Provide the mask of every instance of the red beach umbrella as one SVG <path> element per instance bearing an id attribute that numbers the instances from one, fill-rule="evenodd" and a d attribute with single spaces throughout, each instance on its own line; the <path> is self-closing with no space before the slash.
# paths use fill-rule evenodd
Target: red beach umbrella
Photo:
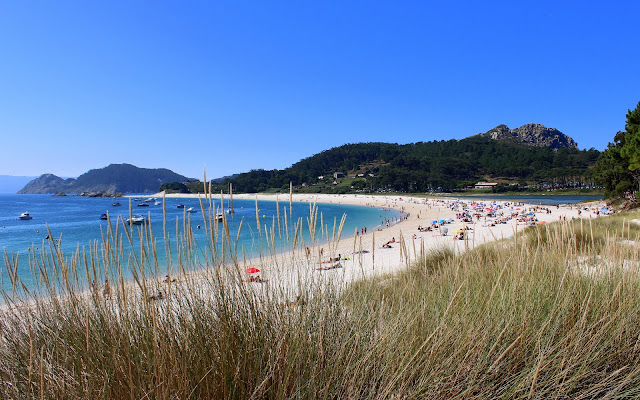
<path id="1" fill-rule="evenodd" d="M 257 268 L 252 267 L 245 270 L 246 273 L 251 274 L 256 273 L 261 271 Z"/>

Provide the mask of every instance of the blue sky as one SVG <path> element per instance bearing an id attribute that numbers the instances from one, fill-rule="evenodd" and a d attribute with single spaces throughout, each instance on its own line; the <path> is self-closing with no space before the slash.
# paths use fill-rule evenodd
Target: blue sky
<path id="1" fill-rule="evenodd" d="M 405 143 L 467 137 L 503 123 L 513 128 L 533 121 L 558 129 L 577 140 L 580 148 L 604 149 L 617 130 L 623 130 L 626 112 L 640 101 L 637 2 L 506 2 L 344 1 L 174 1 L 44 2 L 10 1 L 0 3 L 0 131 L 2 147 L 0 174 L 36 176 L 46 172 L 69 178 L 112 163 L 129 163 L 148 168 L 165 167 L 187 176 L 201 178 L 205 164 L 209 178 L 260 168 L 284 168 L 305 157 L 341 144 L 368 141 Z"/>

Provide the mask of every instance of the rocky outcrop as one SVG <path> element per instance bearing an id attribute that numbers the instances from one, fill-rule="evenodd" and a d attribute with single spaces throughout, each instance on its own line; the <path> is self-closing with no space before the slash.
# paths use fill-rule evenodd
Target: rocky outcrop
<path id="1" fill-rule="evenodd" d="M 124 195 L 123 193 L 119 192 L 115 193 L 109 192 L 83 192 L 78 194 L 78 196 L 96 198 L 110 198 L 123 197 Z"/>
<path id="2" fill-rule="evenodd" d="M 506 140 L 528 146 L 537 147 L 548 147 L 555 150 L 562 148 L 578 149 L 577 143 L 573 139 L 554 128 L 548 128 L 541 124 L 530 123 L 517 128 L 511 129 L 505 125 L 500 125 L 486 132 L 478 135 L 495 140 Z"/>

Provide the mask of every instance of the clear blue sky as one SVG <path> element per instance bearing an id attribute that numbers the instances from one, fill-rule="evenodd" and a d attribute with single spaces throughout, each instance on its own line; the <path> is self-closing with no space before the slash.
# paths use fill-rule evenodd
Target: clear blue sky
<path id="1" fill-rule="evenodd" d="M 623 130 L 626 112 L 640 101 L 639 1 L 592 2 L 446 1 L 124 1 L 7 1 L 0 3 L 0 175 L 37 175 L 48 172 L 68 178 L 113 163 L 131 163 L 141 167 L 165 167 L 188 176 L 201 178 L 204 165 L 210 178 L 257 168 L 284 168 L 305 157 L 341 144 L 368 141 L 405 143 L 467 137 L 503 123 L 513 128 L 534 121 L 560 130 L 577 140 L 580 148 L 604 149 L 617 130 Z"/>

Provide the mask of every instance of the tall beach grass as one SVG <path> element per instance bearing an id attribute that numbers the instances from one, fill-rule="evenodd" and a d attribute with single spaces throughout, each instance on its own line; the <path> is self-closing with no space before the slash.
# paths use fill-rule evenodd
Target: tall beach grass
<path id="1" fill-rule="evenodd" d="M 497 241 L 459 254 L 446 250 L 422 252 L 410 267 L 393 275 L 363 279 L 347 286 L 310 272 L 318 260 L 317 246 L 325 246 L 329 257 L 342 233 L 340 221 L 325 223 L 312 204 L 307 220 L 291 221 L 286 212 L 255 234 L 263 249 L 260 261 L 282 270 L 282 277 L 263 284 L 243 283 L 245 262 L 225 221 L 214 222 L 215 200 L 208 194 L 200 204 L 207 221 L 208 245 L 202 249 L 193 242 L 186 213 L 181 221 L 166 221 L 163 235 L 175 269 L 166 283 L 156 276 L 161 267 L 154 262 L 154 233 L 147 227 L 132 227 L 119 221 L 108 225 L 102 241 L 71 255 L 60 254 L 54 240 L 47 243 L 46 250 L 31 256 L 32 271 L 41 285 L 38 291 L 24 289 L 14 271 L 15 257 L 6 254 L 3 279 L 11 279 L 13 289 L 5 291 L 0 317 L 0 398 L 191 398 L 274 399 L 297 398 L 436 398 L 632 398 L 640 396 L 640 293 L 638 245 L 640 226 L 631 221 L 637 214 L 535 226 L 509 240 Z M 291 257 L 274 256 L 274 235 L 290 238 Z M 92 282 L 110 281 L 112 293 L 90 289 Z M 312 230 L 311 243 L 305 243 L 300 230 Z M 209 268 L 197 269 L 204 258 Z"/>

